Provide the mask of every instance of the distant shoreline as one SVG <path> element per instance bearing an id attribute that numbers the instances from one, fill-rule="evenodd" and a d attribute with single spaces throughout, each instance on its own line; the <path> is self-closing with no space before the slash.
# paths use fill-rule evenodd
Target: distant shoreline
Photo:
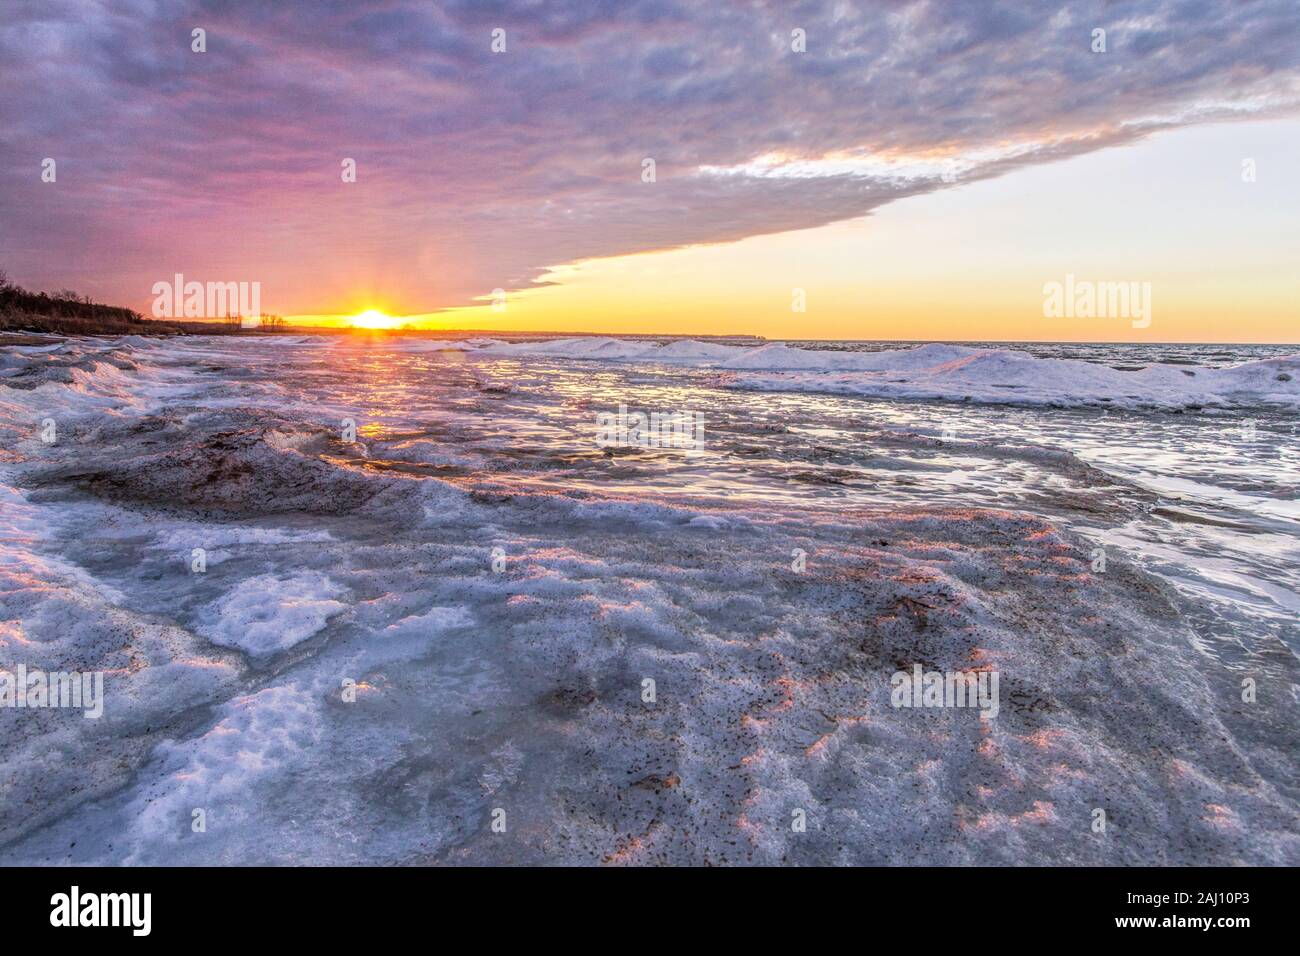
<path id="1" fill-rule="evenodd" d="M 46 316 L 0 315 L 0 345 L 38 344 L 53 336 L 115 337 L 125 335 L 156 337 L 189 336 L 218 336 L 345 335 L 373 338 L 410 337 L 456 340 L 467 338 L 497 338 L 508 340 L 563 338 L 616 338 L 628 340 L 671 340 L 684 339 L 725 343 L 889 343 L 904 347 L 932 344 L 962 344 L 1000 346 L 1045 346 L 1054 345 L 1107 346 L 1195 347 L 1217 348 L 1250 346 L 1293 347 L 1300 351 L 1300 342 L 1156 342 L 1053 340 L 948 339 L 938 340 L 871 338 L 811 339 L 790 337 L 770 339 L 759 335 L 657 333 L 459 329 L 370 329 L 339 326 L 303 326 L 287 325 L 276 328 L 236 328 L 215 322 L 142 319 L 138 321 L 107 322 Z"/>

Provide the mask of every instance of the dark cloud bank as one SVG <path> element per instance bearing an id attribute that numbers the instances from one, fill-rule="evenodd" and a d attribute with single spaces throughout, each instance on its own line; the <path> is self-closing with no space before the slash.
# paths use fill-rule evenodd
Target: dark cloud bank
<path id="1" fill-rule="evenodd" d="M 947 159 L 959 164 L 962 180 L 1000 174 L 1014 166 L 1124 142 L 1164 126 L 1294 109 L 1300 84 L 1300 7 L 1292 0 L 1245 3 L 682 3 L 609 0 L 598 3 L 423 2 L 9 1 L 0 22 L 0 261 L 16 279 L 34 284 L 75 281 L 139 307 L 153 281 L 181 270 L 197 278 L 260 280 L 268 307 L 293 312 L 327 310 L 362 277 L 419 311 L 463 303 L 493 288 L 527 285 L 548 265 L 583 258 L 729 240 L 856 217 L 895 198 L 949 186 L 933 167 L 903 177 L 868 165 L 804 176 L 764 175 L 744 166 L 760 156 Z M 338 173 L 344 156 L 357 159 L 359 182 L 344 186 Z M 58 185 L 40 182 L 40 161 L 58 159 Z M 807 53 L 791 52 L 791 29 L 807 31 Z M 640 181 L 645 156 L 657 162 L 657 183 Z M 189 49 L 195 26 L 207 33 L 207 53 Z M 1094 28 L 1107 30 L 1106 53 L 1091 50 Z M 506 30 L 506 53 L 489 49 L 495 28 Z"/>

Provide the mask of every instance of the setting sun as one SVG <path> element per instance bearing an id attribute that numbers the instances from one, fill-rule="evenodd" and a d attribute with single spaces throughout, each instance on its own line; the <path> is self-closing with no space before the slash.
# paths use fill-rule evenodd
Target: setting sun
<path id="1" fill-rule="evenodd" d="M 385 329 L 392 328 L 397 324 L 397 320 L 377 310 L 371 309 L 351 317 L 348 322 L 352 327 L 371 329 Z"/>

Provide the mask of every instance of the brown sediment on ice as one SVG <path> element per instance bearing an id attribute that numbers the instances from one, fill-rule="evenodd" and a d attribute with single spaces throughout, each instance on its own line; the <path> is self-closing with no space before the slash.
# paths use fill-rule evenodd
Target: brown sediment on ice
<path id="1" fill-rule="evenodd" d="M 1247 710 L 1236 682 L 1196 651 L 1183 600 L 1166 584 L 1117 558 L 1093 571 L 1090 544 L 1023 510 L 943 506 L 851 507 L 820 513 L 735 500 L 710 506 L 676 504 L 666 495 L 539 490 L 463 474 L 454 484 L 398 468 L 379 440 L 353 444 L 291 413 L 212 402 L 197 390 L 171 407 L 73 418 L 74 441 L 44 449 L 18 442 L 4 515 L 14 523 L 0 599 L 0 665 L 34 653 L 46 667 L 105 667 L 113 689 L 104 722 L 0 710 L 6 774 L 0 785 L 0 857 L 6 861 L 150 862 L 913 863 L 1296 863 L 1300 846 L 1293 730 L 1285 700 L 1270 692 Z M 334 613 L 301 642 L 255 659 L 209 641 L 216 614 L 250 589 L 277 621 L 276 581 L 318 582 Z M 985 721 L 974 708 L 895 708 L 892 680 L 919 665 L 925 671 L 999 674 L 999 714 Z M 221 804 L 204 842 L 185 840 L 190 813 L 203 799 Z M 1278 657 L 1260 678 L 1272 690 L 1297 681 L 1295 659 Z M 213 561 L 203 575 L 190 572 L 189 545 L 206 541 Z M 492 808 L 509 808 L 509 842 L 489 830 Z M 356 702 L 340 699 L 341 677 L 356 680 Z M 1110 820 L 1104 837 L 1092 829 L 1098 807 Z M 422 438 L 412 429 L 392 432 L 398 443 Z M 19 435 L 27 421 L 0 421 Z"/>

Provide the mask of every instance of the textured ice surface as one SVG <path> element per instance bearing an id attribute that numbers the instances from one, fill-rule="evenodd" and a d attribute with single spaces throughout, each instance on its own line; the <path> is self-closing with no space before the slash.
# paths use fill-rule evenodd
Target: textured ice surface
<path id="1" fill-rule="evenodd" d="M 1084 406 L 1110 406 L 1119 408 L 1176 410 L 1195 407 L 1246 407 L 1274 404 L 1293 408 L 1300 407 L 1300 357 L 1264 360 L 1221 369 L 1153 365 L 1141 370 L 1123 371 L 1094 363 L 1074 360 L 1037 358 L 1014 351 L 987 350 L 925 367 L 899 361 L 881 370 L 843 373 L 792 373 L 740 378 L 736 383 L 739 387 L 781 391 L 798 390 L 895 398 L 950 400 L 1063 407 Z"/>
<path id="2" fill-rule="evenodd" d="M 915 409 L 856 406 L 843 399 L 705 391 L 696 369 L 650 374 L 624 359 L 571 372 L 547 359 L 457 352 L 420 343 L 381 346 L 290 337 L 253 341 L 69 342 L 47 351 L 8 351 L 1 387 L 0 664 L 106 671 L 105 715 L 0 708 L 0 861 L 101 863 L 1300 863 L 1294 687 L 1300 680 L 1285 609 L 1296 542 L 1285 507 L 1287 460 L 1233 465 L 1243 446 L 1227 445 L 1213 474 L 1224 500 L 1162 495 L 1141 468 L 1196 474 L 1174 451 L 1160 452 L 1150 418 L 1062 419 L 1074 450 L 1036 441 L 1054 421 L 992 412 L 953 438 Z M 623 399 L 640 408 L 705 402 L 710 448 L 701 457 L 599 450 L 586 423 Z M 891 675 L 919 663 L 927 670 L 998 670 L 1002 709 L 990 722 L 971 711 L 892 708 Z M 1181 424 L 1182 454 L 1204 465 L 1215 425 Z M 1106 573 L 1092 571 L 1094 545 L 1113 535 Z M 1144 448 L 1143 463 L 1108 460 L 1109 447 Z M 614 357 L 646 344 L 583 340 Z M 38 438 L 45 416 L 60 426 L 56 443 Z M 1280 503 L 1273 511 L 1239 512 L 1244 500 Z M 1257 703 L 1240 698 L 1245 676 L 1258 683 Z M 358 422 L 358 442 L 342 439 L 341 419 Z M 1107 810 L 1106 835 L 1092 832 L 1095 808 Z M 205 572 L 191 570 L 194 547 L 210 555 Z M 955 359 L 933 346 L 915 364 Z M 496 809 L 506 812 L 506 833 L 490 830 Z"/>
<path id="3" fill-rule="evenodd" d="M 230 592 L 201 611 L 198 632 L 216 644 L 240 649 L 254 656 L 262 657 L 287 649 L 319 632 L 330 617 L 344 610 L 346 605 L 333 598 L 343 596 L 338 588 L 322 573 L 308 571 L 282 577 L 271 573 L 241 580 Z"/>
<path id="4" fill-rule="evenodd" d="M 881 397 L 1064 407 L 1083 406 L 1170 410 L 1208 406 L 1229 407 L 1273 404 L 1300 408 L 1300 355 L 1244 363 L 1227 369 L 1154 364 L 1142 369 L 1122 371 L 1099 363 L 1060 358 L 1040 358 L 1021 351 L 938 344 L 870 352 L 797 348 L 778 342 L 752 348 L 683 340 L 665 343 L 604 338 L 575 338 L 516 344 L 496 343 L 485 347 L 493 354 L 687 364 L 731 370 L 737 374 L 723 380 L 732 387 L 776 391 L 803 391 Z"/>

